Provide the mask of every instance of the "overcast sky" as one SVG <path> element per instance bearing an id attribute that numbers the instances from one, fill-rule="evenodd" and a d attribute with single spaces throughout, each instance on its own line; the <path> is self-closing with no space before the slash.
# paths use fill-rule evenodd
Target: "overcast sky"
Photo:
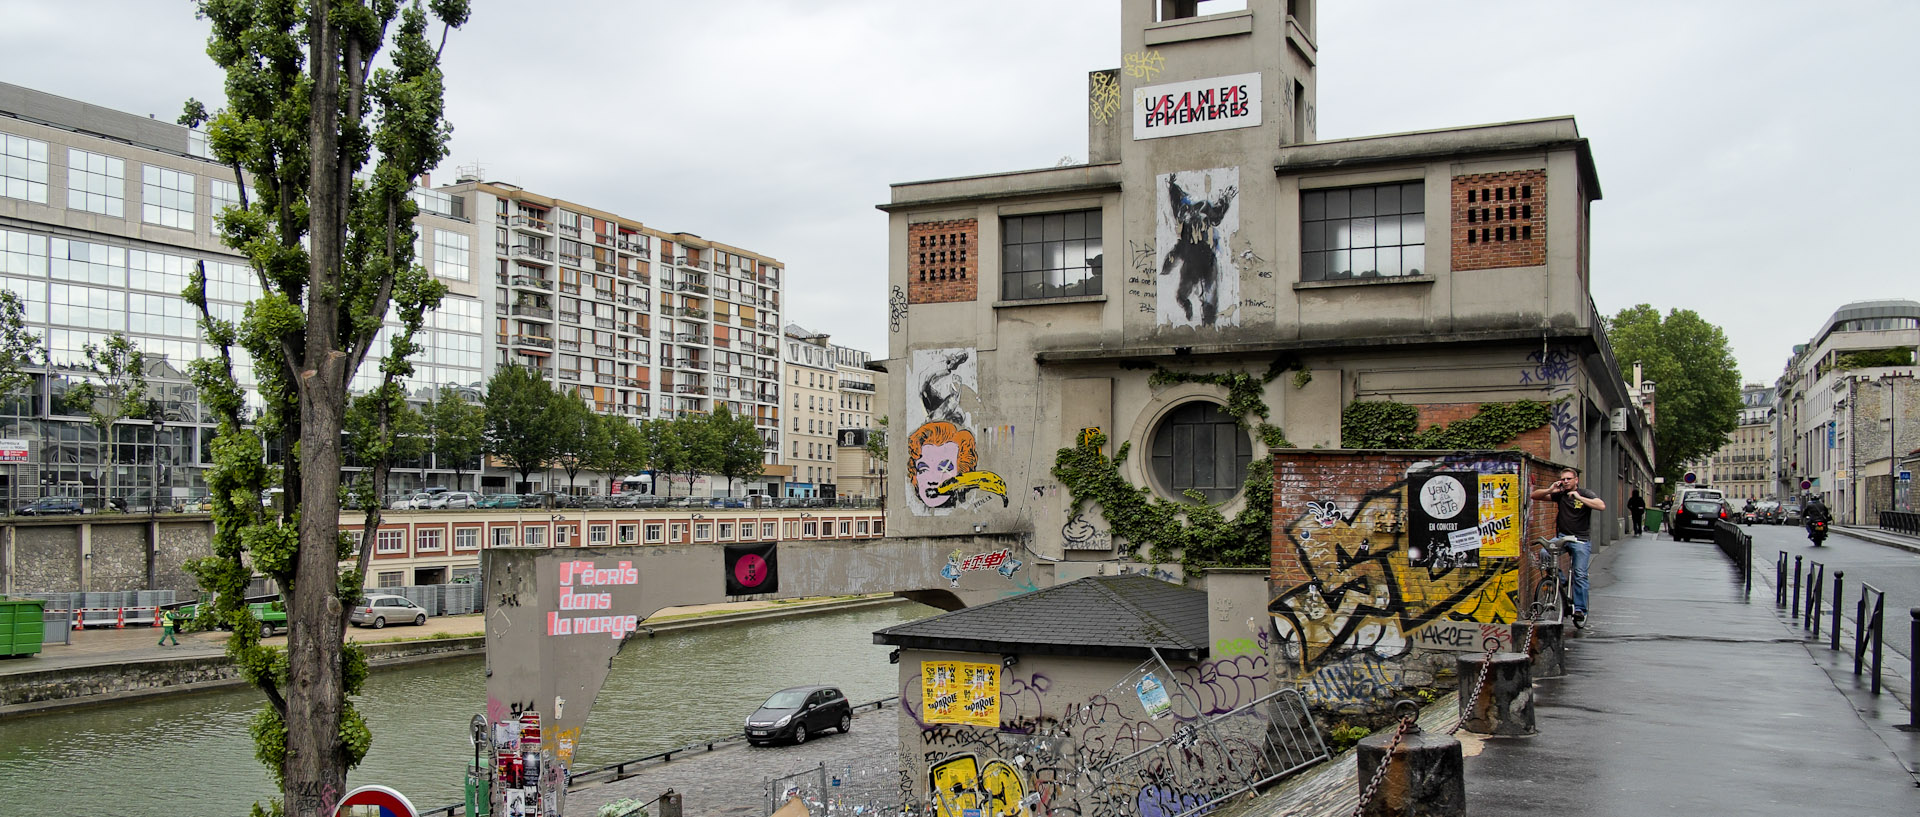
<path id="1" fill-rule="evenodd" d="M 535 3 L 476 0 L 473 21 L 446 45 L 453 156 L 436 177 L 450 181 L 453 165 L 480 164 L 491 178 L 777 257 L 789 266 L 787 319 L 879 355 L 885 353 L 885 214 L 889 183 L 1051 166 L 1064 157 L 1085 161 L 1085 73 L 1121 65 L 1118 0 L 703 2 L 552 0 Z M 1773 381 L 1794 343 L 1805 342 L 1841 303 L 1920 294 L 1908 231 L 1920 222 L 1916 152 L 1919 2 L 1467 2 L 1332 0 L 1320 4 L 1317 127 L 1326 139 L 1573 114 L 1592 145 L 1605 198 L 1593 206 L 1592 293 L 1604 314 L 1638 303 L 1695 310 L 1726 330 L 1745 380 Z M 202 51 L 206 32 L 188 0 L 0 0 L 0 78 L 59 95 L 171 120 L 188 96 L 219 105 L 221 79 Z"/>

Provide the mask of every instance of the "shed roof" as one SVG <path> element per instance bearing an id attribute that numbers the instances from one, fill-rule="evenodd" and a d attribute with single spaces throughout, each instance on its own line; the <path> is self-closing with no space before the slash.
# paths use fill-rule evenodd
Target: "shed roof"
<path id="1" fill-rule="evenodd" d="M 1020 595 L 876 631 L 873 643 L 911 648 L 971 652 L 1067 655 L 1083 657 L 1145 658 L 1156 649 L 1166 658 L 1197 662 L 1207 655 L 1208 631 L 1206 593 L 1141 575 L 1089 577 Z"/>

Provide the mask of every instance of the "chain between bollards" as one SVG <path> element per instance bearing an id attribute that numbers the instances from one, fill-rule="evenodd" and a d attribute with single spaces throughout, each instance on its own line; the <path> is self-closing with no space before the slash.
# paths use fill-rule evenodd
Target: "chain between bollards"
<path id="1" fill-rule="evenodd" d="M 1492 659 L 1498 648 L 1496 641 L 1487 648 L 1480 673 L 1474 686 L 1474 690 L 1471 700 L 1463 698 L 1458 701 L 1459 718 L 1446 734 L 1450 736 L 1455 734 L 1464 727 L 1471 711 L 1471 707 L 1477 704 L 1491 670 Z"/>
<path id="2" fill-rule="evenodd" d="M 1361 817 L 1367 805 L 1376 793 L 1394 757 L 1395 750 L 1408 733 L 1417 729 L 1416 713 L 1409 713 L 1402 715 L 1396 732 L 1386 748 L 1378 766 L 1368 783 L 1363 789 L 1351 817 Z"/>

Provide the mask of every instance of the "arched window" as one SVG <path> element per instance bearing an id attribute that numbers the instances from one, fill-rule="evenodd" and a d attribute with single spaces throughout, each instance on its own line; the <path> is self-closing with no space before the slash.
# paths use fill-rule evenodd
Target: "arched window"
<path id="1" fill-rule="evenodd" d="M 1173 498 L 1185 499 L 1187 490 L 1197 491 L 1213 504 L 1232 498 L 1241 490 L 1252 455 L 1251 441 L 1246 431 L 1214 402 L 1196 401 L 1179 406 L 1162 419 L 1151 434 L 1151 474 L 1161 492 Z"/>

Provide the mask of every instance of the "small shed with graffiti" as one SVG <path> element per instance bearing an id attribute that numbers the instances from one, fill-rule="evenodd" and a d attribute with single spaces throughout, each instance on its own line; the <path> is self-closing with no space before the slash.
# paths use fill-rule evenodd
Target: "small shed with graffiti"
<path id="1" fill-rule="evenodd" d="M 1095 576 L 878 631 L 874 642 L 896 646 L 901 685 L 901 733 L 904 796 L 938 816 L 1055 814 L 1061 809 L 1084 815 L 1177 813 L 1246 791 L 1323 757 L 1326 752 L 1297 692 L 1273 692 L 1261 605 L 1266 571 L 1210 572 L 1204 592 L 1141 575 Z"/>

